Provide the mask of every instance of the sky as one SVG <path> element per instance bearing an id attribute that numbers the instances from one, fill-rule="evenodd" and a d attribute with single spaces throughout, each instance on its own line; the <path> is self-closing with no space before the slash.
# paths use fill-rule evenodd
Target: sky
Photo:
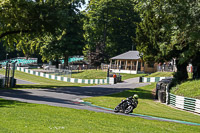
<path id="1" fill-rule="evenodd" d="M 86 3 L 85 6 L 84 6 L 79 10 L 82 10 L 80 11 L 85 10 L 86 6 L 87 5 L 89 0 L 85 0 Z"/>
<path id="2" fill-rule="evenodd" d="M 87 4 L 89 0 L 85 0 L 86 2 Z"/>

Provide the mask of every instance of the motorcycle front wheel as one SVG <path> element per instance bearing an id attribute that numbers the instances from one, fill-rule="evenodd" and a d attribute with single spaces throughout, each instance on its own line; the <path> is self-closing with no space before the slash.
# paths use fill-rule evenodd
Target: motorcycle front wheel
<path id="1" fill-rule="evenodd" d="M 116 112 L 116 113 L 120 111 L 120 109 L 119 105 L 114 108 L 114 112 Z"/>
<path id="2" fill-rule="evenodd" d="M 125 109 L 124 113 L 127 114 L 134 112 L 133 111 L 133 107 L 134 106 L 130 105 Z"/>

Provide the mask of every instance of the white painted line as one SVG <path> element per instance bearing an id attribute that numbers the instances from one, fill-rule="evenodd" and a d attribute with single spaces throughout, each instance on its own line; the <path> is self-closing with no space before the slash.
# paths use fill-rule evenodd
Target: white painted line
<path id="1" fill-rule="evenodd" d="M 74 83 L 75 83 L 75 78 L 71 78 L 71 82 Z"/>
<path id="2" fill-rule="evenodd" d="M 176 107 L 179 108 L 184 109 L 184 97 L 180 96 L 176 96 Z"/>
<path id="3" fill-rule="evenodd" d="M 78 83 L 82 83 L 82 79 L 78 79 Z"/>
<path id="4" fill-rule="evenodd" d="M 55 75 L 51 75 L 51 79 L 55 79 Z"/>
<path id="5" fill-rule="evenodd" d="M 33 72 L 34 71 L 30 70 L 30 74 L 33 74 Z"/>
<path id="6" fill-rule="evenodd" d="M 67 77 L 64 77 L 63 81 L 64 80 L 66 83 L 67 81 Z"/>
<path id="7" fill-rule="evenodd" d="M 57 76 L 57 80 L 61 80 L 61 77 L 59 76 Z"/>
<path id="8" fill-rule="evenodd" d="M 88 84 L 88 79 L 85 79 L 85 84 Z"/>
<path id="9" fill-rule="evenodd" d="M 155 82 L 155 77 L 151 77 L 153 78 L 150 78 L 150 82 Z"/>

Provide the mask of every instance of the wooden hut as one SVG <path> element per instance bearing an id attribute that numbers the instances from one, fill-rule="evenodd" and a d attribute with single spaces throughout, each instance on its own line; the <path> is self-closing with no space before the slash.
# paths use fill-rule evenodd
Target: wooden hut
<path id="1" fill-rule="evenodd" d="M 132 74 L 145 73 L 151 73 L 157 71 L 157 64 L 151 63 L 153 64 L 147 64 L 141 59 L 139 51 L 128 51 L 128 52 L 121 54 L 117 56 L 111 58 L 110 61 L 110 69 L 114 72 L 119 73 L 128 73 Z"/>

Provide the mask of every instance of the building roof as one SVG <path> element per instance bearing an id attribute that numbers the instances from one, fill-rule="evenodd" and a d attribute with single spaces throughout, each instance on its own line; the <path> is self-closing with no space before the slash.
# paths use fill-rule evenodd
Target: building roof
<path id="1" fill-rule="evenodd" d="M 124 59 L 135 60 L 140 59 L 139 51 L 130 51 L 126 52 L 117 56 L 110 58 L 114 60 L 119 59 Z"/>

